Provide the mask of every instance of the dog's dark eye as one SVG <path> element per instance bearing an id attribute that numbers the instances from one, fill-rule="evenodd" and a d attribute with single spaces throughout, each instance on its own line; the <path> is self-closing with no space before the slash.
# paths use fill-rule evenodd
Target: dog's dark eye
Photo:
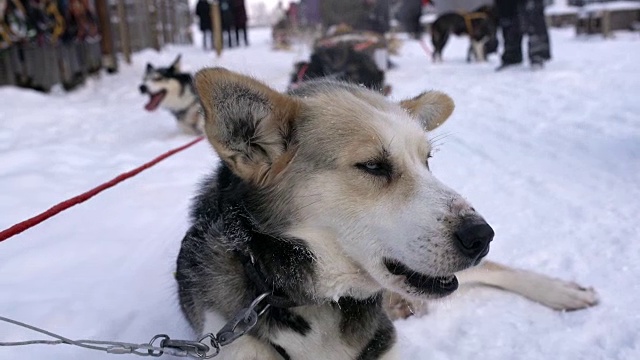
<path id="1" fill-rule="evenodd" d="M 432 152 L 430 152 L 427 157 L 427 162 L 426 160 L 425 164 L 428 170 L 429 169 L 430 171 L 429 163 L 429 159 L 431 159 L 433 157 L 431 153 Z"/>
<path id="2" fill-rule="evenodd" d="M 369 174 L 376 176 L 383 176 L 389 178 L 391 177 L 393 171 L 392 166 L 390 162 L 386 160 L 371 160 L 366 162 L 356 164 L 355 166 L 359 169 Z"/>

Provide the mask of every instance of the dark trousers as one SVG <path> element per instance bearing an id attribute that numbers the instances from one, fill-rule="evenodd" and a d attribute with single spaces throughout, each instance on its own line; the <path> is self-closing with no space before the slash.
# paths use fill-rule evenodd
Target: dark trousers
<path id="1" fill-rule="evenodd" d="M 202 30 L 203 38 L 203 49 L 206 50 L 207 50 L 207 48 L 211 49 L 213 48 L 212 43 L 212 31 L 210 30 Z M 209 46 L 206 45 L 209 44 Z"/>
<path id="2" fill-rule="evenodd" d="M 232 48 L 233 46 L 232 27 L 228 26 L 223 26 L 222 30 L 223 32 L 223 43 L 224 41 L 224 35 L 226 32 L 228 42 L 227 43 L 228 48 Z"/>
<path id="3" fill-rule="evenodd" d="M 539 62 L 551 59 L 549 38 L 544 13 L 544 0 L 496 0 L 496 6 L 498 11 L 500 28 L 501 26 L 504 42 L 504 51 L 502 57 L 503 64 L 510 64 L 519 63 L 523 61 L 522 46 L 522 39 L 525 34 L 528 36 L 528 53 L 529 59 L 533 62 Z"/>
<path id="4" fill-rule="evenodd" d="M 247 32 L 246 26 L 244 27 L 237 27 L 235 28 L 235 32 L 236 42 L 239 47 L 240 45 L 240 31 L 244 32 L 243 33 L 244 40 L 245 46 L 248 46 L 249 45 Z"/>

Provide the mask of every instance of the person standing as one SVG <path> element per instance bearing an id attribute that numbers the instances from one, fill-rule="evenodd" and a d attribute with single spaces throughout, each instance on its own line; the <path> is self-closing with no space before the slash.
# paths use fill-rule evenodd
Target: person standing
<path id="1" fill-rule="evenodd" d="M 222 31 L 227 34 L 228 48 L 232 48 L 233 46 L 232 36 L 232 32 L 235 26 L 234 21 L 234 16 L 232 6 L 232 0 L 219 0 L 220 5 L 221 21 Z"/>
<path id="2" fill-rule="evenodd" d="M 236 43 L 240 47 L 240 36 L 239 32 L 242 31 L 244 39 L 245 46 L 249 46 L 247 31 L 247 15 L 245 5 L 245 0 L 233 0 L 233 9 L 235 28 Z"/>
<path id="3" fill-rule="evenodd" d="M 196 15 L 199 19 L 199 27 L 203 34 L 203 46 L 204 50 L 207 50 L 207 43 L 209 43 L 211 48 L 213 47 L 211 43 L 212 39 L 212 27 L 211 10 L 211 6 L 207 0 L 199 0 L 196 6 Z"/>
<path id="4" fill-rule="evenodd" d="M 550 43 L 544 13 L 544 0 L 496 0 L 496 5 L 498 13 L 499 25 L 501 27 L 504 41 L 504 48 L 502 56 L 502 64 L 495 70 L 499 71 L 510 66 L 522 63 L 523 59 L 522 46 L 522 40 L 525 33 L 528 37 L 528 55 L 531 66 L 535 69 L 543 66 L 544 62 L 551 59 Z"/>
<path id="5" fill-rule="evenodd" d="M 410 34 L 416 39 L 420 39 L 422 35 L 423 30 L 421 22 L 422 10 L 423 4 L 422 0 L 403 0 L 399 11 L 399 15 L 406 31 Z"/>
<path id="6" fill-rule="evenodd" d="M 364 5 L 368 10 L 366 23 L 363 29 L 375 32 L 382 35 L 386 34 L 390 29 L 390 7 L 389 0 L 365 0 Z"/>

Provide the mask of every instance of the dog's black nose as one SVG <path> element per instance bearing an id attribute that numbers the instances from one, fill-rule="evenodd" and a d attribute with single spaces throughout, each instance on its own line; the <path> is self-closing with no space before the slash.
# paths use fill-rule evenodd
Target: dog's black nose
<path id="1" fill-rule="evenodd" d="M 494 231 L 484 220 L 472 219 L 465 219 L 454 233 L 455 241 L 454 241 L 459 250 L 466 256 L 476 259 L 480 257 L 483 257 L 488 253 L 489 245 L 494 236 Z"/>
<path id="2" fill-rule="evenodd" d="M 139 89 L 142 94 L 148 93 L 147 92 L 148 89 L 146 85 L 140 85 Z"/>

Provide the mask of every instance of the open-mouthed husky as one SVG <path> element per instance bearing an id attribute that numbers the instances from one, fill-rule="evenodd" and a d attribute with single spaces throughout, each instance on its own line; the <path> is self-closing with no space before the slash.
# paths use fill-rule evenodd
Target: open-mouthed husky
<path id="1" fill-rule="evenodd" d="M 172 64 L 168 67 L 155 68 L 152 64 L 147 63 L 145 72 L 142 83 L 139 87 L 140 93 L 149 95 L 149 100 L 145 107 L 146 111 L 154 111 L 160 107 L 167 109 L 173 114 L 182 130 L 190 134 L 203 134 L 204 121 L 199 100 L 193 88 L 191 74 L 180 72 L 180 56 L 179 54 Z"/>
<path id="2" fill-rule="evenodd" d="M 460 195 L 436 179 L 429 167 L 431 148 L 426 132 L 440 126 L 453 111 L 453 102 L 446 94 L 430 91 L 399 103 L 392 103 L 381 94 L 358 86 L 324 80 L 307 82 L 290 94 L 280 94 L 259 81 L 217 67 L 197 72 L 194 83 L 205 110 L 205 135 L 222 160 L 214 174 L 204 181 L 191 210 L 192 226 L 185 235 L 177 262 L 177 278 L 181 308 L 197 333 L 214 333 L 262 294 L 268 295 L 255 311 L 262 314 L 253 330 L 221 350 L 220 359 L 398 359 L 395 330 L 390 316 L 407 315 L 402 308 L 410 306 L 419 311 L 425 300 L 443 297 L 457 290 L 459 282 L 484 284 L 509 290 L 555 309 L 580 309 L 597 303 L 595 291 L 537 274 L 482 261 L 495 234 L 479 213 Z"/>

